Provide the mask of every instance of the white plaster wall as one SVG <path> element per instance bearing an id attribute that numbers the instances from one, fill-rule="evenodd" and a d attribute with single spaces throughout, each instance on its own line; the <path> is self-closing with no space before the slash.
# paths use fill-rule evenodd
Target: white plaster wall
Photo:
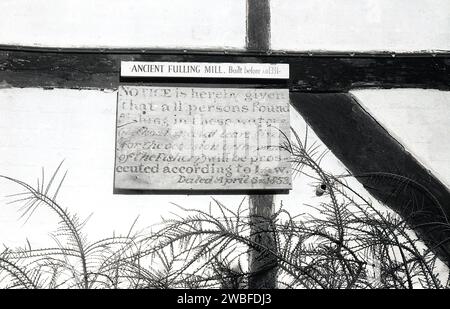
<path id="1" fill-rule="evenodd" d="M 450 91 L 415 89 L 380 89 L 378 90 L 358 90 L 352 92 L 366 110 L 395 138 L 427 168 L 444 183 L 450 188 Z"/>
<path id="2" fill-rule="evenodd" d="M 108 0 L 1 0 L 0 5 L 0 44 L 11 44 L 45 46 L 72 47 L 188 48 L 222 48 L 241 49 L 245 47 L 246 0 Z M 450 1 L 442 0 L 271 0 L 272 22 L 271 47 L 276 50 L 384 51 L 450 50 Z"/>
<path id="3" fill-rule="evenodd" d="M 119 0 L 0 0 L 0 44 L 9 44 L 66 47 L 122 47 L 139 48 L 143 47 L 162 48 L 218 48 L 243 49 L 245 44 L 245 32 L 246 0 L 135 0 L 131 1 Z"/>
<path id="4" fill-rule="evenodd" d="M 271 48 L 275 50 L 301 50 L 362 51 L 393 51 L 408 52 L 426 50 L 450 50 L 450 1 L 445 0 L 302 0 L 271 0 L 272 24 Z"/>

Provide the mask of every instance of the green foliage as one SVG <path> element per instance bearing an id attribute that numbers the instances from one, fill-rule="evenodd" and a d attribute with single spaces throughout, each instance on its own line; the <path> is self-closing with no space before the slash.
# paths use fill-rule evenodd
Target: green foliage
<path id="1" fill-rule="evenodd" d="M 5 176 L 0 177 L 18 184 L 25 191 L 11 196 L 13 204 L 19 204 L 23 216 L 31 216 L 38 207 L 45 207 L 54 213 L 61 221 L 53 237 L 56 246 L 34 250 L 31 246 L 15 250 L 5 249 L 0 255 L 0 286 L 4 288 L 226 288 L 246 288 L 249 275 L 248 257 L 250 250 L 261 250 L 277 259 L 278 288 L 444 288 L 436 263 L 437 257 L 422 244 L 418 238 L 408 227 L 404 220 L 391 211 L 379 209 L 347 183 L 351 175 L 333 175 L 321 169 L 320 164 L 326 153 L 320 151 L 317 144 L 308 145 L 307 134 L 303 140 L 293 131 L 294 139 L 281 146 L 292 153 L 292 164 L 295 176 L 308 177 L 317 188 L 318 205 L 309 205 L 310 209 L 307 213 L 294 215 L 280 206 L 270 219 L 271 224 L 264 230 L 253 228 L 245 198 L 237 207 L 230 208 L 213 198 L 208 211 L 178 207 L 180 211 L 162 222 L 154 232 L 133 232 L 134 224 L 126 235 L 112 237 L 90 242 L 83 231 L 84 222 L 57 203 L 57 195 L 65 176 L 55 185 L 61 164 L 45 186 L 44 172 L 35 188 L 21 181 Z M 255 242 L 251 234 L 255 229 L 260 233 L 270 233 L 275 238 L 275 245 L 270 247 Z"/>

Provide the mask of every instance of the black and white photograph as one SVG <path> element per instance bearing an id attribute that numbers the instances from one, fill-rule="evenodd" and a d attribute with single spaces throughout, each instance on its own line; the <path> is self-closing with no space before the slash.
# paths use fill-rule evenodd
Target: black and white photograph
<path id="1" fill-rule="evenodd" d="M 0 0 L 0 295 L 8 289 L 71 290 L 145 290 L 165 299 L 163 305 L 228 306 L 237 305 L 280 306 L 285 290 L 343 290 L 450 289 L 450 0 L 15 0 Z"/>

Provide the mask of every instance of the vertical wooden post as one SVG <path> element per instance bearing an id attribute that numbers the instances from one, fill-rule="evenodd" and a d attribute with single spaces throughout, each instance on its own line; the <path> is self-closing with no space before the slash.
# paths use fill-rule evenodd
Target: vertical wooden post
<path id="1" fill-rule="evenodd" d="M 247 19 L 246 23 L 247 27 L 246 36 L 246 42 L 248 50 L 264 52 L 270 50 L 270 5 L 269 0 L 247 0 Z"/>
<path id="2" fill-rule="evenodd" d="M 254 246 L 250 249 L 249 258 L 249 268 L 250 274 L 248 280 L 249 289 L 271 289 L 276 288 L 277 270 L 277 259 L 275 255 L 277 248 L 272 218 L 274 211 L 274 195 L 250 195 L 249 199 L 250 215 L 250 239 Z"/>
<path id="3" fill-rule="evenodd" d="M 249 279 L 249 289 L 276 288 L 277 264 L 277 260 L 274 254 L 277 248 L 272 226 L 272 216 L 274 212 L 274 195 L 250 195 L 249 198 L 251 233 L 250 237 L 255 246 L 250 249 L 249 260 L 249 268 L 250 272 Z M 270 50 L 270 5 L 269 0 L 247 0 L 247 36 L 246 38 L 247 50 L 263 52 Z"/>

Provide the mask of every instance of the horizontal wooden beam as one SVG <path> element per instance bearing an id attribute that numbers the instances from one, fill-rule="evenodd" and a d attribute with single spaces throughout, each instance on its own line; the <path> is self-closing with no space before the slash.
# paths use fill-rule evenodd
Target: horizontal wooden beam
<path id="1" fill-rule="evenodd" d="M 95 89 L 116 89 L 121 81 L 119 74 L 121 60 L 153 61 L 234 62 L 257 62 L 290 63 L 290 80 L 284 83 L 291 91 L 314 92 L 345 92 L 357 88 L 428 88 L 450 90 L 450 55 L 446 54 L 406 56 L 407 55 L 393 57 L 389 55 L 335 55 L 317 54 L 313 55 L 301 54 L 277 54 L 238 52 L 231 54 L 216 52 L 193 53 L 182 51 L 147 51 L 139 52 L 131 50 L 122 51 L 112 50 L 82 50 L 32 49 L 8 48 L 4 46 L 0 50 L 0 87 L 25 87 Z M 279 85 L 279 81 L 265 81 L 264 84 L 268 87 Z M 249 83 L 249 80 L 227 80 L 226 83 Z M 208 82 L 224 83 L 224 80 L 209 80 Z M 155 82 L 161 82 L 161 80 L 151 80 Z"/>
<path id="2" fill-rule="evenodd" d="M 294 107 L 311 127 L 320 139 L 347 168 L 365 187 L 373 196 L 394 210 L 405 218 L 412 228 L 416 230 L 426 242 L 429 248 L 436 252 L 443 261 L 450 265 L 450 231 L 449 227 L 450 209 L 450 190 L 422 165 L 369 114 L 359 104 L 350 94 L 336 93 L 321 94 L 291 93 L 291 102 Z"/>
<path id="3" fill-rule="evenodd" d="M 355 51 L 334 51 L 330 50 L 322 51 L 296 51 L 274 50 L 255 50 L 231 48 L 215 49 L 201 48 L 203 49 L 190 49 L 141 48 L 115 48 L 100 47 L 96 48 L 92 47 L 60 47 L 44 46 L 10 45 L 0 44 L 0 50 L 7 51 L 47 52 L 58 53 L 92 53 L 115 54 L 183 54 L 206 55 L 231 55 L 240 56 L 244 55 L 249 56 L 292 56 L 297 57 L 299 56 L 308 57 L 391 57 L 410 58 L 427 57 L 450 57 L 450 50 L 428 50 L 412 52 L 378 51 L 365 51 L 361 52 Z"/>

